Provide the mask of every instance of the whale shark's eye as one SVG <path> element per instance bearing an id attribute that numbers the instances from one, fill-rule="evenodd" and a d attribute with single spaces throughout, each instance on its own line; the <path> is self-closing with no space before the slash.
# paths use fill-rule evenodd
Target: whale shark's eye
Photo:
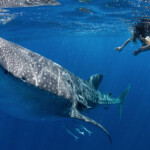
<path id="1" fill-rule="evenodd" d="M 7 74 L 9 72 L 6 70 L 4 70 L 4 73 Z"/>
<path id="2" fill-rule="evenodd" d="M 21 77 L 23 78 L 21 79 L 25 81 L 27 79 L 25 77 Z"/>

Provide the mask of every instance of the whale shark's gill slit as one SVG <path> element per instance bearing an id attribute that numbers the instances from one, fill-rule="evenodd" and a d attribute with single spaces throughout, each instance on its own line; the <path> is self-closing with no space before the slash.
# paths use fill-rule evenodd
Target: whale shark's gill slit
<path id="1" fill-rule="evenodd" d="M 78 111 L 76 107 L 77 106 L 77 102 L 75 101 L 74 101 L 71 108 L 70 117 L 73 118 L 81 120 L 89 123 L 95 125 L 101 129 L 106 133 L 108 137 L 110 142 L 112 143 L 111 137 L 109 133 L 102 125 L 98 123 L 94 120 L 89 118 L 90 117 L 85 116 Z"/>
<path id="2" fill-rule="evenodd" d="M 67 81 L 69 85 L 70 83 L 71 88 L 73 88 L 73 84 L 72 84 L 71 80 L 68 79 Z"/>

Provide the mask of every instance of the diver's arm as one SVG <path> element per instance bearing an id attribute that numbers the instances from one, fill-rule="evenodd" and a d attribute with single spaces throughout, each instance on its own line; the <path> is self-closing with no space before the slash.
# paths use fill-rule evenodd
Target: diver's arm
<path id="1" fill-rule="evenodd" d="M 132 39 L 133 38 L 128 38 L 130 39 L 126 40 L 124 44 L 120 47 L 115 48 L 116 51 L 121 51 L 128 43 L 129 45 L 129 43 Z"/>
<path id="2" fill-rule="evenodd" d="M 150 50 L 150 44 L 148 44 L 148 45 L 140 47 L 138 50 L 134 51 L 134 53 L 133 53 L 135 56 L 142 52 L 144 52 Z"/>

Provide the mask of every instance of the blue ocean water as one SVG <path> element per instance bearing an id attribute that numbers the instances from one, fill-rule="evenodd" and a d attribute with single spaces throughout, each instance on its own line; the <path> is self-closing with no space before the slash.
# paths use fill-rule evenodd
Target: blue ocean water
<path id="1" fill-rule="evenodd" d="M 123 44 L 125 40 L 131 36 L 131 30 L 132 24 L 142 17 L 148 17 L 150 4 L 148 1 L 141 1 L 113 0 L 115 1 L 105 0 L 100 1 L 92 0 L 64 0 L 60 0 L 61 6 L 45 6 L 25 8 L 6 8 L 7 12 L 0 13 L 0 36 L 36 52 L 48 58 L 61 65 L 78 76 L 86 80 L 92 75 L 96 73 L 101 73 L 104 77 L 99 89 L 102 93 L 113 93 L 113 97 L 118 97 L 130 82 L 131 88 L 124 102 L 122 118 L 120 120 L 117 105 L 109 106 L 106 110 L 101 106 L 89 111 L 88 115 L 102 124 L 109 131 L 112 138 L 112 143 L 111 145 L 107 137 L 101 130 L 94 126 L 77 120 L 78 123 L 72 119 L 62 120 L 55 122 L 40 122 L 29 120 L 20 119 L 0 111 L 0 150 L 58 150 L 62 149 L 69 150 L 83 149 L 90 150 L 95 150 L 99 149 L 108 150 L 130 150 L 134 149 L 139 150 L 149 150 L 150 146 L 150 123 L 149 119 L 150 109 L 150 100 L 149 96 L 150 82 L 150 61 L 149 56 L 150 52 L 146 52 L 134 57 L 133 51 L 139 48 L 140 43 L 135 44 L 131 43 L 120 53 L 114 51 L 114 48 Z M 79 138 L 78 142 L 64 130 L 63 122 L 65 122 L 71 131 L 75 132 L 75 127 L 81 124 L 94 133 L 90 136 L 86 135 L 80 135 L 76 133 Z"/>

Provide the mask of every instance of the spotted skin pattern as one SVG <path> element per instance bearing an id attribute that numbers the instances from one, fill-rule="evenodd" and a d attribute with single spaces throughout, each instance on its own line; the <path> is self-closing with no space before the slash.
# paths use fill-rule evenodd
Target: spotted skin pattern
<path id="1" fill-rule="evenodd" d="M 9 41 L 0 38 L 0 64 L 5 70 L 9 74 L 23 82 L 22 83 L 26 83 L 35 87 L 39 90 L 48 92 L 49 93 L 46 97 L 44 93 L 38 94 L 40 93 L 36 91 L 29 95 L 34 95 L 33 93 L 37 93 L 36 100 L 30 97 L 24 101 L 23 105 L 26 105 L 27 102 L 29 107 L 35 115 L 35 111 L 32 110 L 38 105 L 38 112 L 44 112 L 43 114 L 47 116 L 58 115 L 56 116 L 62 117 L 62 116 L 74 118 L 93 124 L 100 128 L 106 133 L 109 138 L 110 142 L 112 141 L 108 132 L 102 125 L 80 113 L 86 109 L 97 107 L 97 105 L 105 104 L 122 104 L 125 96 L 128 93 L 129 87 L 124 91 L 121 97 L 117 98 L 112 98 L 110 94 L 103 94 L 98 90 L 98 86 L 102 79 L 102 75 L 97 74 L 90 77 L 90 79 L 86 81 L 81 79 L 61 66 L 54 62 L 42 56 L 23 47 Z M 33 105 L 30 108 L 30 102 Z M 22 91 L 28 91 L 28 87 L 27 89 Z M 24 88 L 27 85 L 23 85 Z"/>

